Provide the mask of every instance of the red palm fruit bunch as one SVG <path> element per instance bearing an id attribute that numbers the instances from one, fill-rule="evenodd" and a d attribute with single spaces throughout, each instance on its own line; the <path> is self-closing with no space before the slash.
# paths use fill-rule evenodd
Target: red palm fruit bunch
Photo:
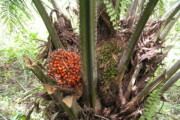
<path id="1" fill-rule="evenodd" d="M 81 87 L 82 85 L 81 78 L 82 74 L 81 67 L 82 65 L 81 60 L 79 55 L 73 52 L 63 51 L 65 50 L 59 49 L 58 50 L 52 53 L 50 57 L 50 60 L 48 66 L 48 74 L 49 78 L 54 79 L 57 81 L 60 87 L 65 87 L 72 88 Z"/>

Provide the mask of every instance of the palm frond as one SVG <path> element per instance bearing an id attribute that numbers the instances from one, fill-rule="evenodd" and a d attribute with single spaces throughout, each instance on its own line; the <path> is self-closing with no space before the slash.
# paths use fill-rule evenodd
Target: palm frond
<path id="1" fill-rule="evenodd" d="M 24 19 L 30 19 L 31 17 L 31 15 L 27 6 L 25 2 L 26 1 L 20 0 L 2 0 L 0 3 L 0 17 L 2 21 L 2 23 L 4 23 L 7 27 L 5 28 L 8 28 L 8 31 L 11 31 L 16 28 L 24 28 L 23 24 L 25 24 L 25 22 L 22 22 L 26 20 Z"/>
<path id="2" fill-rule="evenodd" d="M 80 24 L 81 42 L 81 47 L 82 53 L 83 67 L 84 81 L 87 95 L 86 96 L 88 99 L 91 107 L 94 108 L 95 106 L 96 95 L 95 91 L 95 87 L 96 83 L 97 75 L 95 56 L 95 40 L 96 32 L 95 27 L 96 29 L 95 12 L 95 0 L 80 0 Z"/>
<path id="3" fill-rule="evenodd" d="M 135 28 L 133 33 L 129 41 L 128 48 L 127 46 L 128 50 L 127 48 L 123 53 L 123 55 L 119 62 L 118 69 L 119 67 L 119 73 L 118 80 L 119 78 L 119 83 L 120 85 L 123 78 L 125 72 L 127 68 L 126 68 L 130 60 L 130 58 L 133 53 L 133 51 L 139 38 L 144 27 L 152 12 L 158 1 L 159 0 L 152 1 L 154 0 L 150 0 L 147 4 L 147 5 L 139 19 L 138 24 L 136 26 L 136 28 Z"/>
<path id="4" fill-rule="evenodd" d="M 179 16 L 177 15 L 180 9 L 180 1 L 176 3 L 169 9 L 171 10 L 169 10 L 162 16 L 161 20 L 165 22 L 164 23 L 161 28 L 161 29 L 158 30 L 155 37 L 154 37 L 152 41 L 157 41 L 157 40 L 160 36 L 165 28 L 168 27 L 166 28 L 170 27 L 168 28 L 172 27 L 176 20 L 173 20 L 173 18 L 177 18 Z M 172 24 L 170 25 L 167 27 L 168 24 Z"/>
<path id="5" fill-rule="evenodd" d="M 131 5 L 126 19 L 127 19 L 127 27 L 130 28 L 132 27 L 133 23 L 135 20 L 134 19 L 136 15 L 136 12 L 138 7 L 138 3 L 139 1 L 138 0 L 134 0 Z"/>
<path id="6" fill-rule="evenodd" d="M 129 104 L 130 105 L 139 103 L 142 99 L 146 97 L 148 94 L 154 90 L 160 86 L 158 85 L 163 85 L 160 83 L 166 83 L 172 75 L 173 76 L 180 68 L 180 60 L 178 60 L 167 72 L 165 71 L 161 74 L 153 81 L 147 86 L 134 98 L 132 100 Z"/>
<path id="7" fill-rule="evenodd" d="M 180 1 L 179 1 L 173 5 L 170 9 L 171 10 L 169 10 L 162 16 L 161 20 L 166 20 L 166 23 L 167 25 L 172 18 L 180 9 Z"/>
<path id="8" fill-rule="evenodd" d="M 176 22 L 180 16 L 180 10 L 167 25 L 161 33 L 159 37 L 161 39 L 164 41 L 165 41 L 165 39 L 168 34 L 173 26 Z"/>
<path id="9" fill-rule="evenodd" d="M 176 81 L 177 83 L 177 79 L 178 81 L 180 77 L 180 71 L 176 73 L 172 78 L 168 80 L 166 84 L 161 88 L 162 93 L 166 92 Z"/>
<path id="10" fill-rule="evenodd" d="M 43 20 L 50 35 L 52 39 L 52 42 L 55 48 L 57 49 L 59 48 L 64 49 L 63 44 L 62 44 L 56 31 L 51 20 L 46 11 L 41 1 L 39 0 L 33 0 L 33 2 L 35 5 L 38 11 L 42 18 L 42 20 Z"/>

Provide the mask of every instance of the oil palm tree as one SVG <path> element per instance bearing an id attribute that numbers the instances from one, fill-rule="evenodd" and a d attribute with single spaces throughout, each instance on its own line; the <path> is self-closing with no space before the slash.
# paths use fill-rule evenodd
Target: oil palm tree
<path id="1" fill-rule="evenodd" d="M 157 20 L 150 18 L 154 11 L 156 6 L 160 0 L 140 0 L 142 1 L 133 0 L 130 6 L 126 17 L 121 18 L 121 15 L 123 0 L 104 0 L 100 1 L 90 0 L 80 0 L 78 3 L 80 8 L 79 10 L 68 7 L 65 10 L 73 12 L 75 16 L 80 16 L 80 34 L 76 33 L 72 26 L 72 21 L 61 10 L 56 0 L 50 0 L 54 8 L 49 17 L 43 5 L 41 0 L 32 0 L 42 18 L 49 32 L 48 42 L 45 45 L 45 49 L 37 57 L 33 62 L 29 58 L 25 57 L 27 65 L 44 85 L 46 90 L 54 104 L 48 108 L 57 112 L 56 119 L 117 119 L 122 120 L 133 119 L 146 119 L 151 118 L 154 114 L 151 109 L 155 100 L 159 99 L 168 88 L 171 87 L 174 82 L 178 80 L 178 72 L 173 78 L 172 76 L 180 69 L 180 59 L 168 70 L 166 70 L 154 79 L 152 78 L 162 61 L 167 54 L 171 47 L 163 45 L 166 40 L 166 36 L 178 18 L 180 13 L 180 2 L 175 3 L 173 7 Z M 83 88 L 70 88 L 60 87 L 56 78 L 52 79 L 46 75 L 47 71 L 42 69 L 38 63 L 38 59 L 44 59 L 45 61 L 50 63 L 53 59 L 52 54 L 57 52 L 59 48 L 63 51 L 74 52 L 82 57 L 82 74 L 81 79 L 83 84 Z M 56 13 L 56 21 L 52 21 L 52 14 Z"/>

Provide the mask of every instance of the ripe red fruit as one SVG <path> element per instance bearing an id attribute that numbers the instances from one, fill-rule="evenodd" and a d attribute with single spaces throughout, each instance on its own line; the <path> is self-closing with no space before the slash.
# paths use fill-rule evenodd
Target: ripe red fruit
<path id="1" fill-rule="evenodd" d="M 52 53 L 50 57 L 50 60 L 48 66 L 48 75 L 50 79 L 55 79 L 61 88 L 62 87 L 66 87 L 70 88 L 81 87 L 82 85 L 81 78 L 82 74 L 81 67 L 81 60 L 79 55 L 73 52 L 68 52 L 61 49 L 58 49 L 58 50 Z"/>

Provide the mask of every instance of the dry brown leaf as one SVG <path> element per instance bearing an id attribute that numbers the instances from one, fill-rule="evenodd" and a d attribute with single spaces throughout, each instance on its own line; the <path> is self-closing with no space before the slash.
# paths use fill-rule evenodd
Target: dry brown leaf
<path id="1" fill-rule="evenodd" d="M 113 54 L 112 55 L 112 56 L 116 63 L 118 63 L 118 56 L 117 56 Z"/>

